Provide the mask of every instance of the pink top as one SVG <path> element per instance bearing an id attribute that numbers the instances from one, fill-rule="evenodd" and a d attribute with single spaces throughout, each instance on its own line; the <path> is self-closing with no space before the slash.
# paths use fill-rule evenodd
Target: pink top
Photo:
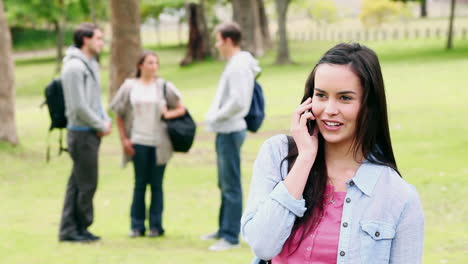
<path id="1" fill-rule="evenodd" d="M 273 264 L 303 263 L 304 264 L 312 263 L 317 264 L 323 264 L 336 263 L 342 213 L 343 209 L 343 202 L 347 192 L 334 192 L 334 187 L 331 185 L 327 185 L 325 195 L 324 214 L 317 227 L 308 234 L 300 244 L 298 248 L 293 254 L 289 255 L 289 249 L 291 241 L 291 237 L 286 241 L 280 254 L 271 260 Z M 294 241 L 297 242 L 301 237 L 303 228 L 301 226 L 295 234 Z M 291 250 L 295 250 L 295 243 L 291 246 Z"/>

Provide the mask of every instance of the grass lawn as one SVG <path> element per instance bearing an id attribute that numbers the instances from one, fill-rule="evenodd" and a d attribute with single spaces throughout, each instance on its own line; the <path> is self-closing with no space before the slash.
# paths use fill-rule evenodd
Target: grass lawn
<path id="1" fill-rule="evenodd" d="M 216 230 L 220 195 L 217 186 L 213 135 L 200 126 L 194 147 L 189 154 L 177 154 L 168 167 L 164 180 L 165 200 L 164 223 L 167 236 L 156 239 L 131 239 L 126 236 L 129 230 L 129 212 L 133 182 L 133 171 L 130 166 L 123 170 L 119 168 L 120 146 L 115 126 L 112 135 L 104 139 L 101 149 L 99 186 L 95 198 L 95 222 L 90 230 L 103 237 L 100 243 L 77 245 L 57 242 L 57 235 L 66 182 L 70 171 L 71 163 L 67 155 L 54 156 L 49 164 L 44 163 L 49 119 L 46 110 L 38 107 L 43 100 L 43 88 L 54 75 L 53 59 L 17 62 L 16 75 L 17 99 L 17 123 L 21 144 L 16 147 L 0 144 L 0 218 L 0 263 L 10 264 L 101 263 L 249 263 L 252 255 L 247 244 L 243 243 L 240 249 L 214 254 L 206 249 L 211 243 L 199 241 L 199 235 Z M 366 43 L 380 55 L 387 91 L 392 136 L 397 161 L 404 178 L 416 186 L 421 196 L 426 218 L 424 263 L 467 263 L 468 241 L 466 195 L 468 191 L 468 108 L 465 101 L 468 96 L 468 41 L 455 41 L 455 50 L 449 52 L 443 51 L 444 41 L 417 41 L 379 42 Z M 252 165 L 260 145 L 270 136 L 288 131 L 290 114 L 302 96 L 305 80 L 321 54 L 334 44 L 327 42 L 291 43 L 292 57 L 298 64 L 287 66 L 273 66 L 274 52 L 268 53 L 261 61 L 263 72 L 261 79 L 267 103 L 267 118 L 260 133 L 249 134 L 242 150 L 244 194 L 247 198 Z M 159 48 L 163 77 L 174 82 L 182 92 L 184 101 L 197 121 L 201 124 L 215 91 L 224 63 L 212 60 L 184 68 L 177 67 L 185 52 L 181 48 Z M 104 55 L 102 77 L 105 90 L 108 82 L 108 57 Z M 53 132 L 50 138 L 53 151 L 57 150 L 58 132 Z"/>

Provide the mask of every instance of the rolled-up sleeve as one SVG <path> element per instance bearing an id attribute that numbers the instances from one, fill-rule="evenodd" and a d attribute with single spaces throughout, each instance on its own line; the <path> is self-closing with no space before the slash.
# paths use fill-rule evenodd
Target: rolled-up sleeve
<path id="1" fill-rule="evenodd" d="M 256 256 L 267 261 L 271 259 L 281 252 L 283 246 L 291 233 L 296 217 L 302 217 L 306 209 L 304 199 L 297 200 L 288 192 L 282 180 L 287 173 L 287 162 L 282 162 L 287 153 L 287 139 L 285 135 L 276 136 L 266 141 L 261 148 L 254 164 L 249 196 L 246 209 L 242 217 L 241 224 L 241 229 L 244 240 L 249 244 Z"/>

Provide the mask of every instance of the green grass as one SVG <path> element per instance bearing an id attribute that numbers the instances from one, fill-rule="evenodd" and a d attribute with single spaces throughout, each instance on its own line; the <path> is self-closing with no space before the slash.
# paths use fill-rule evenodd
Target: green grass
<path id="1" fill-rule="evenodd" d="M 16 51 L 24 51 L 45 49 L 50 48 L 54 48 L 56 44 L 56 33 L 52 30 L 43 29 L 23 28 L 14 27 L 11 31 L 12 35 L 13 49 Z M 65 33 L 65 44 L 70 46 L 72 38 L 72 31 L 68 29 Z"/>
<path id="2" fill-rule="evenodd" d="M 133 180 L 133 168 L 119 169 L 120 148 L 116 128 L 110 137 L 104 139 L 101 150 L 99 187 L 95 199 L 96 220 L 91 230 L 104 238 L 102 242 L 89 245 L 74 245 L 57 243 L 57 233 L 66 182 L 69 174 L 71 163 L 67 155 L 55 156 L 49 164 L 44 163 L 49 120 L 45 109 L 37 108 L 42 100 L 43 87 L 53 76 L 54 60 L 17 62 L 16 74 L 17 94 L 17 122 L 21 146 L 15 147 L 0 143 L 0 212 L 0 263 L 18 264 L 59 263 L 249 263 L 252 255 L 247 245 L 243 243 L 241 249 L 223 253 L 211 253 L 206 249 L 211 243 L 198 240 L 199 235 L 215 230 L 220 195 L 216 183 L 215 155 L 213 146 L 214 135 L 199 127 L 195 145 L 189 154 L 177 154 L 169 164 L 164 183 L 165 195 L 164 224 L 168 235 L 161 239 L 130 239 L 126 236 L 129 229 L 129 210 Z M 392 138 L 398 164 L 404 178 L 416 186 L 422 199 L 426 220 L 424 263 L 466 263 L 468 235 L 466 225 L 468 218 L 465 195 L 468 191 L 468 108 L 465 102 L 468 95 L 468 41 L 457 41 L 455 51 L 443 52 L 443 41 L 433 41 L 366 43 L 380 55 L 387 90 Z M 295 65 L 273 66 L 274 53 L 268 53 L 261 62 L 264 71 L 261 78 L 267 102 L 267 118 L 260 134 L 249 134 L 243 149 L 243 171 L 244 195 L 248 195 L 252 164 L 260 145 L 270 136 L 288 131 L 290 114 L 302 96 L 304 83 L 316 60 L 334 43 L 319 42 L 315 43 L 292 43 L 291 50 Z M 182 92 L 184 101 L 197 121 L 201 123 L 216 89 L 216 85 L 224 63 L 212 60 L 184 68 L 177 67 L 185 51 L 179 47 L 159 49 L 162 65 L 162 76 L 174 82 Z M 108 82 L 108 57 L 104 55 L 102 75 L 105 90 Z M 51 135 L 52 150 L 57 151 L 57 131 Z"/>

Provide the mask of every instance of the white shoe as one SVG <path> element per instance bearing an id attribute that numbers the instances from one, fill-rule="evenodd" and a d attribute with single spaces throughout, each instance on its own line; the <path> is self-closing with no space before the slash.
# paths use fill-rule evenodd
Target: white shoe
<path id="1" fill-rule="evenodd" d="M 241 246 L 238 244 L 233 244 L 223 238 L 222 238 L 208 248 L 211 251 L 223 251 L 235 248 L 239 248 Z"/>
<path id="2" fill-rule="evenodd" d="M 211 233 L 200 236 L 200 239 L 204 241 L 209 240 L 215 240 L 219 239 L 218 233 L 217 231 L 212 233 Z"/>

